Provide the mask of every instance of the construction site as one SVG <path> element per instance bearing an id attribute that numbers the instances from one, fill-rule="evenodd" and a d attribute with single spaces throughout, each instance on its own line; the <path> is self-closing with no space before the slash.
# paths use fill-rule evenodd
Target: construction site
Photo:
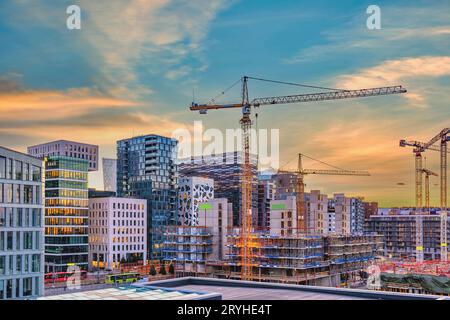
<path id="1" fill-rule="evenodd" d="M 385 260 L 378 262 L 381 274 L 381 290 L 400 292 L 446 295 L 450 295 L 450 265 L 448 256 L 449 223 L 447 201 L 447 157 L 448 151 L 447 144 L 450 139 L 450 128 L 445 128 L 425 143 L 414 140 L 400 140 L 400 147 L 412 147 L 415 166 L 414 170 L 415 180 L 415 208 L 407 211 L 398 209 L 389 210 L 385 215 L 371 216 L 367 222 L 368 230 L 383 235 L 385 244 Z M 440 202 L 437 208 L 430 205 L 430 177 L 439 177 L 440 185 Z M 440 166 L 439 174 L 424 166 L 424 153 L 429 151 L 439 152 Z"/>

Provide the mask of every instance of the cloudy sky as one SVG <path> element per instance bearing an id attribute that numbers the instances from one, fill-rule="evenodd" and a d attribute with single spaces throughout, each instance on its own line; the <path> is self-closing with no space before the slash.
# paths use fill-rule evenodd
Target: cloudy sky
<path id="1" fill-rule="evenodd" d="M 0 145 L 23 151 L 30 145 L 58 139 L 68 139 L 100 145 L 101 156 L 115 157 L 115 144 L 118 139 L 150 133 L 169 135 L 178 128 L 192 129 L 194 120 L 203 120 L 205 128 L 238 128 L 239 111 L 217 111 L 201 116 L 188 110 L 194 92 L 198 102 L 206 102 L 244 75 L 337 88 L 351 89 L 400 84 L 409 89 L 406 95 L 259 108 L 258 128 L 280 129 L 280 163 L 289 169 L 294 167 L 296 154 L 300 152 L 342 168 L 369 170 L 372 177 L 309 176 L 306 181 L 307 189 L 320 189 L 327 193 L 344 192 L 380 202 L 382 206 L 414 204 L 413 150 L 398 147 L 398 140 L 404 138 L 426 141 L 450 124 L 450 1 L 378 1 L 165 0 L 110 0 L 106 1 L 24 0 L 2 0 L 0 6 Z M 250 82 L 250 97 L 312 92 L 301 88 Z M 66 7 L 72 4 L 80 5 L 82 12 L 82 30 L 66 29 Z M 375 3 L 381 8 L 382 30 L 367 30 L 366 7 Z M 438 172 L 438 153 L 427 152 L 427 165 Z M 221 98 L 224 102 L 239 101 L 239 87 Z M 91 186 L 102 188 L 101 173 L 91 175 Z M 437 179 L 432 182 L 432 203 L 438 205 Z M 323 168 L 321 164 L 305 160 L 304 167 Z"/>

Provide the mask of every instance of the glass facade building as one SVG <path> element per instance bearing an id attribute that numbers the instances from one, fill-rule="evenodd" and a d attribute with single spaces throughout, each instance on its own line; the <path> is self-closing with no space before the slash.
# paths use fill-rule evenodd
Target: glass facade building
<path id="1" fill-rule="evenodd" d="M 233 225 L 236 226 L 240 225 L 240 209 L 242 206 L 241 188 L 242 180 L 242 171 L 244 160 L 244 153 L 236 151 L 222 154 L 193 157 L 188 159 L 181 159 L 179 166 L 180 175 L 187 176 L 194 176 L 207 177 L 214 180 L 215 198 L 226 198 L 233 205 Z M 255 224 L 256 217 L 258 198 L 258 186 L 257 163 L 257 159 L 256 155 L 250 155 L 250 162 L 252 173 L 252 210 Z"/>
<path id="2" fill-rule="evenodd" d="M 88 265 L 88 212 L 89 208 L 88 191 L 88 161 L 71 157 L 59 156 L 51 156 L 46 159 L 45 178 L 45 264 L 46 272 L 65 272 L 69 266 L 77 266 L 83 269 L 87 269 Z"/>
<path id="3" fill-rule="evenodd" d="M 146 135 L 117 141 L 117 197 L 131 197 L 147 199 L 147 242 L 148 258 L 153 259 L 159 259 L 163 258 L 162 247 L 165 227 L 169 225 L 175 225 L 177 217 L 178 168 L 176 163 L 178 143 L 176 139 L 169 138 L 157 135 Z"/>
<path id="4" fill-rule="evenodd" d="M 34 298 L 43 294 L 44 284 L 44 233 L 42 160 L 14 151 L 0 147 L 0 299 L 23 299 Z"/>

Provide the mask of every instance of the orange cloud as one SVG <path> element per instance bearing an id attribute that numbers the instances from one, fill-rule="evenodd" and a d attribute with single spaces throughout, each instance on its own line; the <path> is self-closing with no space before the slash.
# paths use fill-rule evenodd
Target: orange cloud
<path id="1" fill-rule="evenodd" d="M 360 70 L 358 73 L 339 77 L 336 86 L 344 89 L 378 87 L 401 84 L 407 86 L 408 83 L 411 83 L 421 78 L 436 78 L 450 75 L 450 56 L 422 56 L 424 57 L 397 59 L 399 60 L 389 60 L 377 66 Z M 405 96 L 413 106 L 426 106 L 425 92 L 417 86 L 413 92 L 409 92 Z"/>
<path id="2" fill-rule="evenodd" d="M 78 88 L 64 91 L 38 91 L 34 90 L 32 91 L 0 92 L 0 111 L 2 115 L 2 120 L 24 120 L 28 119 L 39 120 L 59 119 L 77 116 L 100 109 L 115 108 L 135 107 L 140 105 L 140 103 L 135 102 L 102 95 L 98 92 L 94 90 L 86 88 Z"/>

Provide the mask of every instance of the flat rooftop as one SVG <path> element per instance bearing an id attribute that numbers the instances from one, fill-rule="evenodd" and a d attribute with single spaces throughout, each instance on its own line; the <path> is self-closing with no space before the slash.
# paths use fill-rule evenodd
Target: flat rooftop
<path id="1" fill-rule="evenodd" d="M 181 278 L 157 281 L 149 283 L 139 284 L 142 286 L 147 286 L 193 291 L 214 293 L 221 295 L 223 300 L 431 300 L 444 299 L 440 296 L 411 294 L 366 290 L 311 286 L 256 282 L 235 280 L 208 278 L 185 277 L 187 278 Z"/>
<path id="2" fill-rule="evenodd" d="M 123 286 L 101 289 L 85 291 L 40 297 L 36 300 L 211 300 L 216 300 L 221 298 L 219 294 L 191 291 L 193 290 L 184 290 L 172 289 L 148 286 L 130 285 L 128 286 Z"/>

